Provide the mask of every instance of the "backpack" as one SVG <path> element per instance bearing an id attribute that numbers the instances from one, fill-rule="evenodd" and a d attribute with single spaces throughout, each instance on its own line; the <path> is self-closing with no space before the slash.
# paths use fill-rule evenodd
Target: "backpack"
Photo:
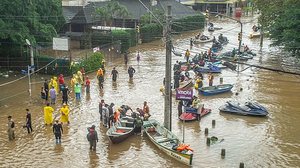
<path id="1" fill-rule="evenodd" d="M 16 127 L 15 126 L 15 124 L 12 120 L 11 127 L 12 128 Z"/>
<path id="2" fill-rule="evenodd" d="M 95 137 L 95 130 L 91 129 L 89 129 L 89 131 L 87 135 L 87 140 L 89 141 L 97 139 Z"/>

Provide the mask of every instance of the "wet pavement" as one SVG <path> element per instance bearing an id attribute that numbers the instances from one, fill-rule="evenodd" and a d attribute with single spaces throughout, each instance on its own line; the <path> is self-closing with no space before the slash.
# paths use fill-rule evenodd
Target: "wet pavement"
<path id="1" fill-rule="evenodd" d="M 133 108 L 142 107 L 144 101 L 149 102 L 151 117 L 163 123 L 164 98 L 159 90 L 162 85 L 165 70 L 165 52 L 162 40 L 150 43 L 141 45 L 131 49 L 130 58 L 128 65 L 124 64 L 123 57 L 110 55 L 106 57 L 107 72 L 103 91 L 99 90 L 95 75 L 96 73 L 89 74 L 91 80 L 91 91 L 89 95 L 83 94 L 80 102 L 74 101 L 74 93 L 71 94 L 70 103 L 71 112 L 70 117 L 71 124 L 63 126 L 62 144 L 56 146 L 52 128 L 43 126 L 43 102 L 39 99 L 41 83 L 33 84 L 33 94 L 32 99 L 25 93 L 29 82 L 25 79 L 1 88 L 0 115 L 0 145 L 0 167 L 116 167 L 183 167 L 186 166 L 167 156 L 152 144 L 147 137 L 136 135 L 129 138 L 121 144 L 111 144 L 106 135 L 106 131 L 99 119 L 98 104 L 102 98 L 107 103 L 115 102 L 117 108 L 125 103 Z M 244 162 L 246 167 L 298 167 L 300 163 L 300 125 L 299 100 L 300 96 L 299 76 L 284 74 L 254 68 L 250 68 L 238 74 L 228 69 L 224 69 L 221 74 L 216 75 L 214 83 L 219 83 L 219 77 L 223 78 L 225 83 L 229 83 L 235 85 L 231 93 L 207 97 L 200 96 L 201 100 L 207 107 L 212 109 L 212 113 L 202 118 L 200 123 L 196 121 L 184 124 L 177 119 L 177 103 L 175 99 L 172 100 L 172 130 L 181 140 L 183 136 L 183 129 L 185 129 L 185 143 L 190 144 L 194 151 L 193 167 L 238 167 L 240 162 Z M 259 54 L 247 63 L 271 67 L 281 67 L 281 61 L 287 58 L 278 59 L 278 55 L 282 55 L 278 49 L 268 47 L 270 41 L 265 39 L 263 49 L 259 52 L 259 39 L 250 40 L 247 36 L 250 32 L 252 25 L 257 22 L 251 22 L 251 18 L 245 18 L 243 22 L 244 35 L 243 42 Z M 265 106 L 269 111 L 269 117 L 260 118 L 219 113 L 218 108 L 227 101 L 233 99 L 245 101 L 250 100 L 255 100 Z M 237 36 L 240 29 L 238 23 L 228 19 L 215 21 L 215 26 L 224 28 L 213 33 L 216 37 L 221 33 L 229 39 L 229 43 L 222 51 L 231 50 L 238 45 Z M 189 47 L 189 39 L 197 34 L 197 31 L 177 35 L 173 38 L 176 51 L 183 53 Z M 86 139 L 87 128 L 95 123 L 99 136 L 99 141 L 96 152 L 89 151 L 89 145 Z M 6 123 L 8 115 L 12 115 L 16 125 L 16 140 L 8 143 Z M 32 113 L 33 134 L 28 135 L 26 130 L 21 127 L 25 124 L 26 108 L 30 109 Z M 206 144 L 205 128 L 209 129 L 208 137 L 215 136 L 224 140 L 209 147 Z M 201 45 L 194 45 L 191 50 L 193 56 L 196 52 L 205 51 L 210 47 L 211 43 Z M 109 74 L 114 65 L 119 72 L 119 77 L 116 83 L 113 83 Z M 127 69 L 130 64 L 137 70 L 133 80 L 129 80 Z M 137 63 L 135 55 L 137 49 L 141 50 L 141 62 Z M 43 81 L 48 76 L 35 76 L 34 82 Z M 177 60 L 184 61 L 183 57 L 172 56 L 173 64 Z M 54 107 L 56 116 L 62 104 L 58 103 Z M 226 149 L 226 157 L 221 159 L 221 149 Z M 208 85 L 207 75 L 204 75 L 204 86 Z M 216 120 L 216 126 L 212 128 L 212 120 Z M 289 64 L 289 60 L 283 62 Z M 241 70 L 247 66 L 241 66 Z M 209 34 L 206 30 L 204 34 Z"/>

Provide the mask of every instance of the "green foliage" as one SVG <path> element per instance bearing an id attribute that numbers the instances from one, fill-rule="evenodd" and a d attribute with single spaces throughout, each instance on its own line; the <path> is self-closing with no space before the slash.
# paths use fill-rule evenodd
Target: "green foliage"
<path id="1" fill-rule="evenodd" d="M 0 39 L 9 41 L 10 43 L 17 44 L 25 44 L 25 39 L 29 39 L 33 45 L 37 43 L 45 44 L 52 41 L 52 37 L 56 35 L 56 31 L 59 30 L 64 22 L 61 5 L 61 1 L 59 0 L 46 1 L 42 0 L 30 0 L 32 1 L 24 0 L 14 0 L 13 4 L 11 0 L 1 0 L 0 13 L 1 16 L 0 21 Z"/>
<path id="2" fill-rule="evenodd" d="M 87 57 L 87 59 L 80 60 L 80 61 L 76 63 L 71 66 L 71 70 L 72 74 L 76 73 L 77 71 L 81 69 L 81 67 L 85 67 L 84 68 L 87 73 L 90 72 L 94 71 L 101 67 L 103 58 L 104 58 L 104 54 L 100 52 L 97 52 Z"/>
<path id="3" fill-rule="evenodd" d="M 94 12 L 95 16 L 95 19 L 98 20 L 103 21 L 105 26 L 107 25 L 107 22 L 111 27 L 113 22 L 114 18 L 123 18 L 123 19 L 128 17 L 129 15 L 129 13 L 126 7 L 126 6 L 119 4 L 119 2 L 112 0 L 113 1 L 109 1 L 107 5 L 102 7 L 96 8 Z"/>
<path id="4" fill-rule="evenodd" d="M 145 14 L 140 17 L 140 22 L 141 26 L 143 26 L 147 24 L 156 23 L 158 24 L 157 20 L 154 18 L 154 16 L 159 20 L 163 23 L 165 22 L 165 16 L 164 11 L 157 9 L 153 10 L 152 12 L 154 15 L 153 17 L 152 14 L 148 13 Z"/>
<path id="5" fill-rule="evenodd" d="M 298 0 L 255 0 L 255 4 L 257 8 L 261 11 L 261 15 L 259 17 L 259 22 L 263 27 L 265 29 L 269 31 L 270 37 L 273 41 L 272 45 L 277 46 L 284 46 L 284 49 L 300 57 L 300 36 L 299 32 L 300 28 L 300 1 Z"/>
<path id="6" fill-rule="evenodd" d="M 204 28 L 205 19 L 203 15 L 193 15 L 195 16 L 190 16 L 180 19 L 174 21 L 172 25 L 172 30 L 176 31 L 177 32 L 181 32 L 193 30 L 200 29 Z"/>
<path id="7" fill-rule="evenodd" d="M 107 44 L 111 44 L 116 41 L 120 40 L 121 42 L 121 52 L 125 52 L 126 51 L 131 47 L 136 45 L 136 35 L 135 30 L 113 30 L 110 32 L 105 33 L 101 32 L 93 32 L 92 37 L 92 46 L 99 46 Z"/>
<path id="8" fill-rule="evenodd" d="M 141 27 L 140 30 L 140 35 L 143 42 L 148 42 L 159 39 L 160 38 L 162 38 L 163 28 L 160 24 L 156 23 L 150 23 L 152 24 L 147 24 Z"/>

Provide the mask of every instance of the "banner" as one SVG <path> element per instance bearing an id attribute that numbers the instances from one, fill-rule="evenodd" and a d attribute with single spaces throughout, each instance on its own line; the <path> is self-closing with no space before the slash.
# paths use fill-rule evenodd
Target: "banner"
<path id="1" fill-rule="evenodd" d="M 179 100 L 192 100 L 193 96 L 193 89 L 191 88 L 187 89 L 183 89 L 180 88 L 176 89 L 176 99 Z"/>

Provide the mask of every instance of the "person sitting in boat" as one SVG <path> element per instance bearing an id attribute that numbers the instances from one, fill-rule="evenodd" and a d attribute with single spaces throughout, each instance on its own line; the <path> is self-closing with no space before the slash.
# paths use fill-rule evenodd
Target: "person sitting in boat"
<path id="1" fill-rule="evenodd" d="M 249 51 L 249 47 L 246 45 L 245 44 L 244 51 L 244 52 L 248 52 Z"/>
<path id="2" fill-rule="evenodd" d="M 144 113 L 142 109 L 138 108 L 136 108 L 136 110 L 140 117 L 144 117 Z"/>
<path id="3" fill-rule="evenodd" d="M 208 36 L 202 35 L 200 36 L 200 40 L 208 40 L 210 38 Z"/>
<path id="4" fill-rule="evenodd" d="M 121 117 L 126 116 L 128 110 L 130 110 L 133 114 L 133 112 L 132 108 L 127 105 L 123 105 L 119 108 L 121 109 L 120 113 Z"/>
<path id="5" fill-rule="evenodd" d="M 195 38 L 195 39 L 199 39 L 201 35 L 201 33 L 200 33 L 196 35 Z"/>

